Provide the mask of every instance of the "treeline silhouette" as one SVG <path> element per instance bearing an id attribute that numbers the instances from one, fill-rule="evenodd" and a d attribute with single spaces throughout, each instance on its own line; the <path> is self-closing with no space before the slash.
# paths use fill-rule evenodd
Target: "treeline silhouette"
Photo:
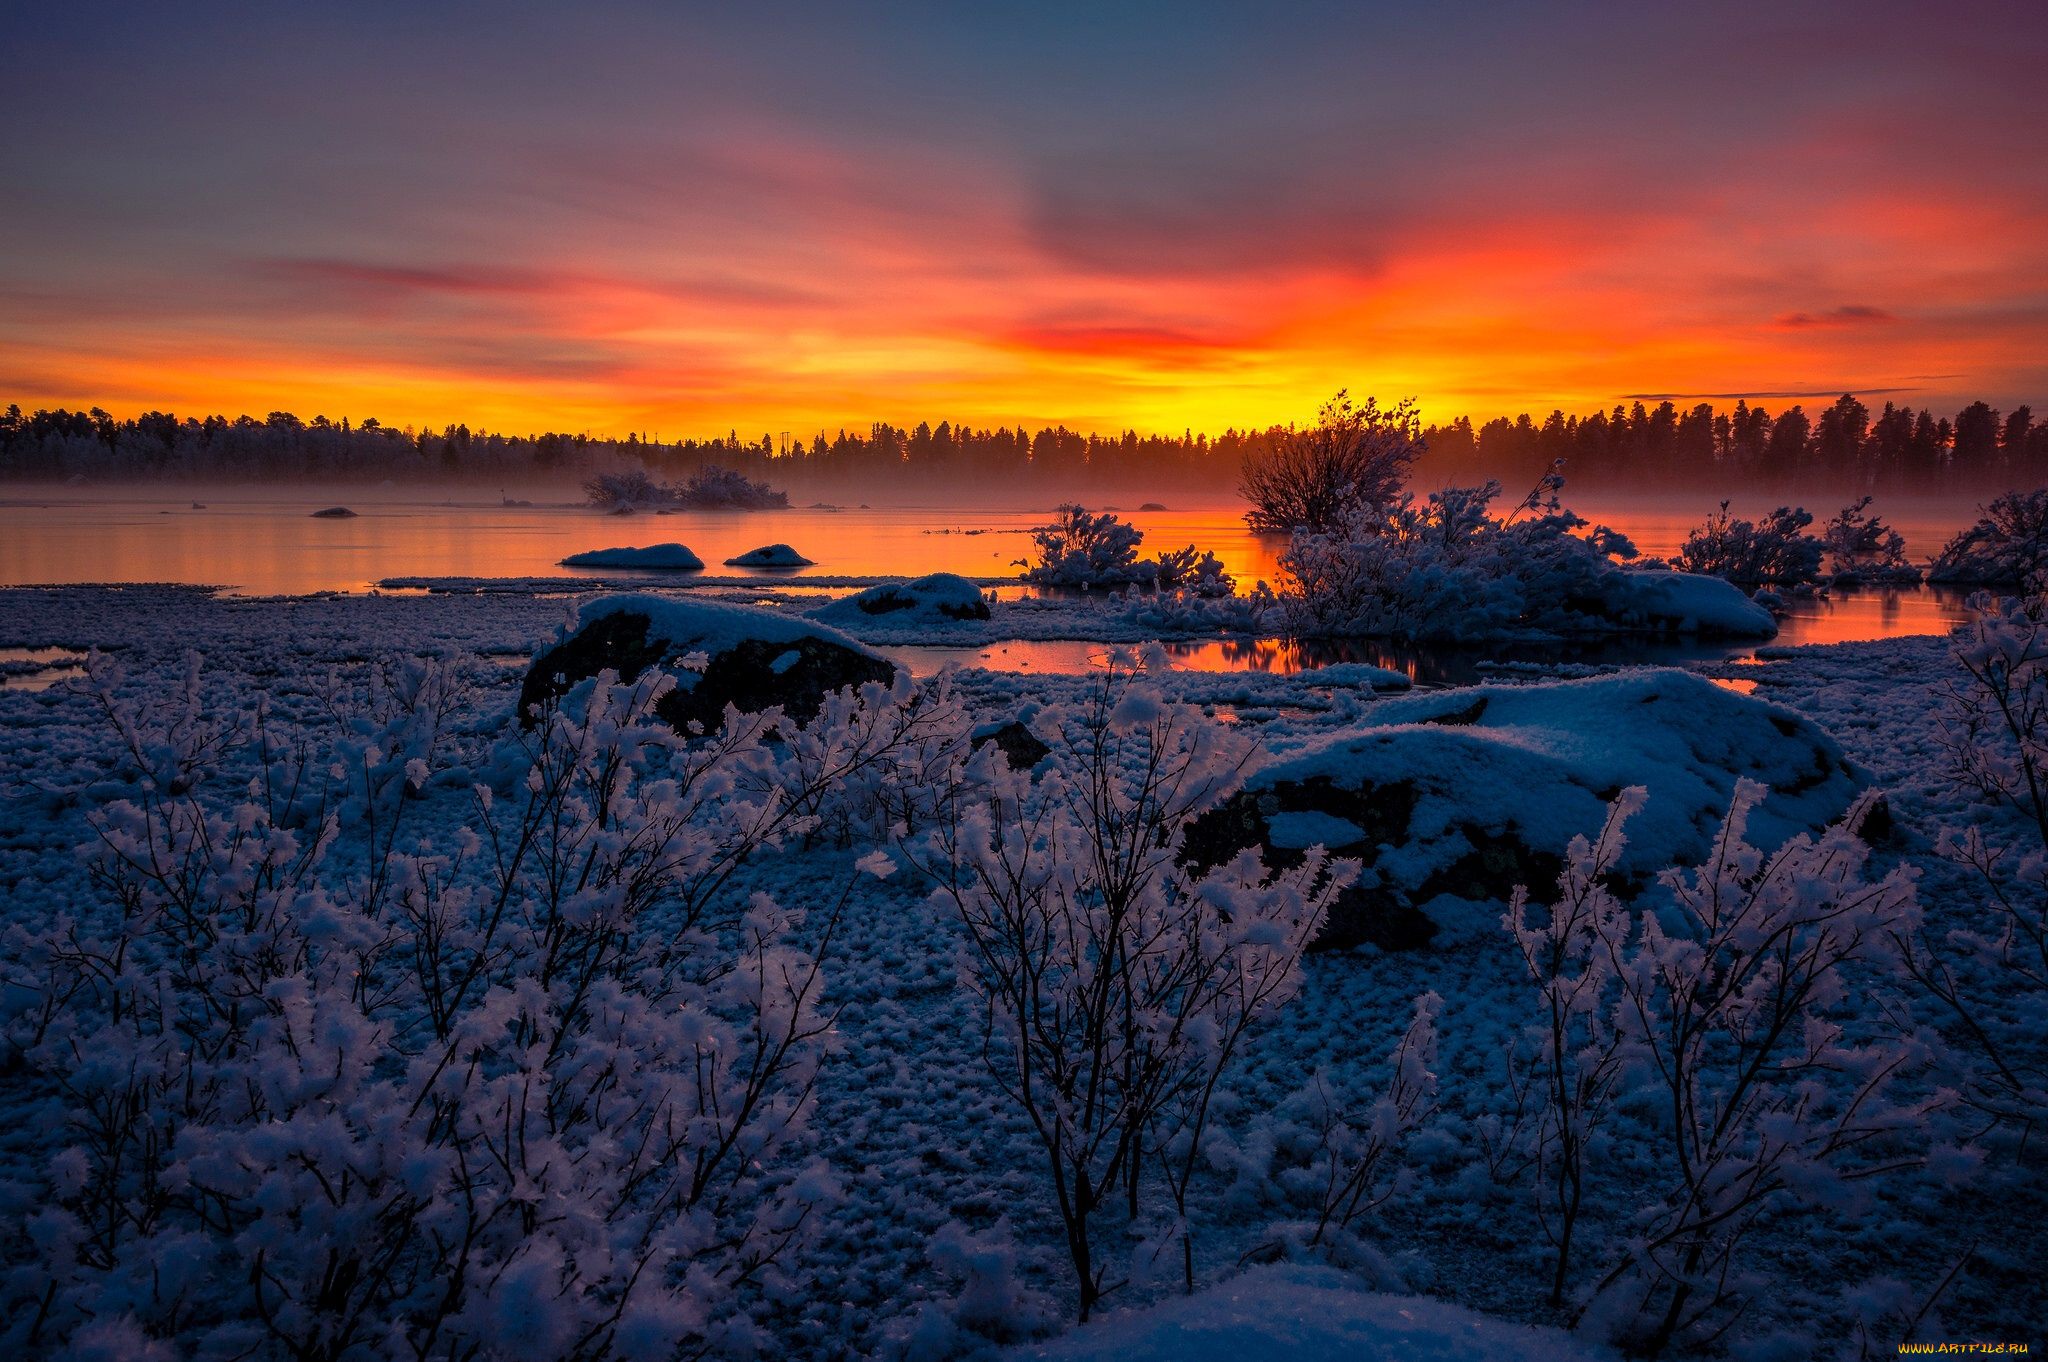
<path id="1" fill-rule="evenodd" d="M 1650 409 L 1640 401 L 1578 418 L 1555 410 L 1539 424 L 1529 416 L 1489 421 L 1475 430 L 1466 417 L 1425 431 L 1430 463 L 1499 479 L 1512 491 L 1528 469 L 1564 458 L 1571 485 L 1641 489 L 1745 486 L 1928 495 L 1975 492 L 2048 482 L 2048 424 L 2037 424 L 2027 404 L 2004 414 L 1978 400 L 1951 417 L 1887 402 L 1878 414 L 1851 394 L 1810 415 L 1797 403 L 1775 415 L 1741 401 L 1725 413 L 1704 402 L 1682 412 L 1667 400 Z"/>
<path id="2" fill-rule="evenodd" d="M 919 491 L 1041 488 L 1061 492 L 1132 490 L 1158 495 L 1234 489 L 1245 455 L 1269 451 L 1288 428 L 1162 435 L 1080 433 L 1062 426 L 977 428 L 945 421 L 905 428 L 883 423 L 833 436 L 652 440 L 637 432 L 622 439 L 563 433 L 515 435 L 451 424 L 437 430 L 293 415 L 184 417 L 154 410 L 123 421 L 100 409 L 22 411 L 12 404 L 0 418 L 0 478 L 40 481 L 158 479 L 221 480 L 578 480 L 594 472 L 639 466 L 659 478 L 679 478 L 712 463 L 780 484 L 822 488 L 907 476 Z M 1980 400 L 1949 416 L 1887 402 L 1879 413 L 1847 394 L 1811 415 L 1796 404 L 1774 414 L 1740 400 L 1731 411 L 1639 402 L 1584 416 L 1498 418 L 1475 427 L 1468 417 L 1424 428 L 1425 454 L 1414 476 L 1423 487 L 1495 478 L 1514 493 L 1561 460 L 1574 491 L 1761 488 L 1919 495 L 1981 492 L 2048 483 L 2048 423 L 2036 423 L 2028 405 L 2003 414 Z"/>

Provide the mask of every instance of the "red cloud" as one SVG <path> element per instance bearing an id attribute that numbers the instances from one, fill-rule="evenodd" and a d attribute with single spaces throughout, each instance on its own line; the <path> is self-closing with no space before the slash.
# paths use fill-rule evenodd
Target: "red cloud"
<path id="1" fill-rule="evenodd" d="M 1779 315 L 1774 323 L 1777 327 L 1787 329 L 1852 326 L 1873 323 L 1888 323 L 1900 320 L 1893 314 L 1880 308 L 1864 305 L 1847 305 L 1819 314 L 1801 312 Z"/>

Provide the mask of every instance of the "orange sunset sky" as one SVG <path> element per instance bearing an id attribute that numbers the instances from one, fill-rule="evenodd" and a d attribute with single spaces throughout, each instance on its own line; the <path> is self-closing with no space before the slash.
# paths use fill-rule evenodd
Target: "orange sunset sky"
<path id="1" fill-rule="evenodd" d="M 2032 5 L 1491 6 L 1256 5 L 695 7 L 679 5 L 49 6 L 15 23 L 0 111 L 0 404 L 378 417 L 389 423 L 687 434 L 831 431 L 882 420 L 1214 430 L 1306 418 L 1333 388 L 1421 398 L 1426 419 L 1598 408 L 1642 395 L 1771 405 L 1847 391 L 1924 406 L 2048 404 L 2048 8 Z"/>

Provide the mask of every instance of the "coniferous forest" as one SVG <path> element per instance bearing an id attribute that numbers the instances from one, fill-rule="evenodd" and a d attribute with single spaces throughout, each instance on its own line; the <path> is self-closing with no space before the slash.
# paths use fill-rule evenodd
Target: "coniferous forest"
<path id="1" fill-rule="evenodd" d="M 103 409 L 22 411 L 12 404 L 0 418 L 0 479 L 45 481 L 74 479 L 568 479 L 637 462 L 658 477 L 682 476 L 707 463 L 806 487 L 910 477 L 920 492 L 1008 487 L 1047 490 L 1174 487 L 1224 492 L 1234 488 L 1246 455 L 1270 449 L 1287 427 L 1173 435 L 1084 433 L 1059 425 L 1030 430 L 1025 423 L 978 428 L 945 420 L 818 433 L 807 442 L 792 433 L 683 439 L 491 432 L 459 422 L 438 429 L 272 412 L 265 417 L 185 416 L 153 411 L 121 420 Z M 1880 410 L 1849 393 L 1811 413 L 1800 403 L 1773 410 L 1738 400 L 1732 409 L 1633 402 L 1610 411 L 1426 423 L 1418 485 L 1497 480 L 1512 492 L 1562 460 L 1576 491 L 1715 490 L 1732 487 L 1909 495 L 1971 495 L 2048 482 L 2048 427 L 2024 404 L 2003 412 L 1979 400 L 1952 414 L 1886 402 Z"/>

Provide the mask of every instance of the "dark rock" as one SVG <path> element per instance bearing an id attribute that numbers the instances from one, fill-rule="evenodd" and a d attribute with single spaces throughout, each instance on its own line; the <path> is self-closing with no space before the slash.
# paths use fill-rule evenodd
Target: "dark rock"
<path id="1" fill-rule="evenodd" d="M 1323 776 L 1304 782 L 1280 782 L 1266 788 L 1242 791 L 1189 826 L 1181 859 L 1199 870 L 1211 869 L 1245 848 L 1257 846 L 1268 868 L 1282 869 L 1300 864 L 1306 853 L 1303 848 L 1275 845 L 1271 820 L 1281 814 L 1314 813 L 1357 826 L 1361 834 L 1353 841 L 1325 848 L 1334 856 L 1357 859 L 1369 867 L 1379 858 L 1381 848 L 1406 842 L 1417 793 L 1408 781 L 1346 790 Z M 1413 905 L 1417 899 L 1391 885 L 1357 883 L 1341 892 L 1331 906 L 1323 928 L 1309 946 L 1310 953 L 1351 949 L 1367 943 L 1384 950 L 1416 949 L 1429 944 L 1438 927 Z"/>
<path id="2" fill-rule="evenodd" d="M 1896 825 L 1886 795 L 1879 793 L 1864 812 L 1860 822 L 1852 830 L 1859 839 L 1874 847 L 1888 843 L 1895 833 Z"/>
<path id="3" fill-rule="evenodd" d="M 311 518 L 329 518 L 333 519 L 348 518 L 355 518 L 358 514 L 351 509 L 344 506 L 336 506 L 322 509 L 311 513 Z"/>
<path id="4" fill-rule="evenodd" d="M 1019 771 L 1032 769 L 1050 754 L 1051 748 L 1036 736 L 1021 722 L 1014 721 L 992 732 L 974 736 L 971 746 L 976 749 L 993 742 L 1004 754 L 1012 770 Z"/>
<path id="5" fill-rule="evenodd" d="M 695 721 L 708 733 L 719 729 L 727 703 L 749 714 L 779 705 L 794 720 L 815 718 L 827 693 L 871 682 L 892 683 L 896 672 L 892 663 L 831 632 L 747 607 L 680 603 L 654 597 L 648 609 L 619 608 L 587 613 L 579 630 L 536 660 L 524 680 L 519 703 L 522 726 L 532 724 L 532 707 L 564 693 L 579 682 L 609 667 L 629 683 L 651 666 L 674 674 L 678 685 L 657 704 L 656 713 L 682 733 Z M 704 651 L 710 659 L 701 674 L 679 666 L 680 659 L 693 651 Z"/>

